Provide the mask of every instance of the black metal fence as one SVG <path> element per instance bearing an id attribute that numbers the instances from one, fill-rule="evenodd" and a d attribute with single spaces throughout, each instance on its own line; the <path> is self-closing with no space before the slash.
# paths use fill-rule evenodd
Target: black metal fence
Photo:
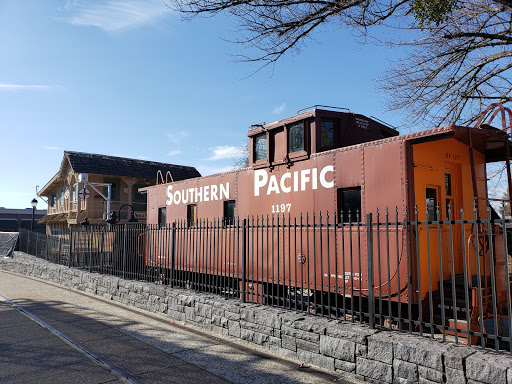
<path id="1" fill-rule="evenodd" d="M 167 227 L 133 224 L 110 226 L 71 228 L 68 241 L 22 232 L 20 250 L 58 263 L 122 277 L 181 287 L 310 313 L 315 315 L 368 324 L 372 327 L 426 335 L 430 337 L 510 351 L 511 308 L 509 240 L 506 229 L 512 222 L 503 218 L 493 218 L 489 209 L 484 220 L 475 208 L 470 218 L 465 218 L 463 210 L 452 214 L 450 209 L 443 221 L 438 208 L 434 215 L 428 211 L 423 217 L 433 219 L 421 221 L 419 212 L 378 212 L 344 222 L 346 215 L 308 214 L 293 218 L 289 216 L 254 217 L 227 222 L 223 220 L 199 220 L 194 223 L 178 221 Z"/>
<path id="2" fill-rule="evenodd" d="M 60 237 L 47 235 L 38 231 L 32 231 L 24 229 L 19 229 L 19 242 L 18 249 L 21 251 L 58 264 L 67 264 L 69 259 L 70 251 L 69 242 L 67 239 Z"/>

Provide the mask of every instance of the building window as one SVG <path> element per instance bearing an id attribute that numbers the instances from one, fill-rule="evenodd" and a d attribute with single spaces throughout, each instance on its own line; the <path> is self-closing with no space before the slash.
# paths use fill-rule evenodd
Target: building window
<path id="1" fill-rule="evenodd" d="M 288 153 L 291 153 L 299 151 L 304 150 L 304 123 L 300 122 L 295 124 L 288 127 Z"/>
<path id="2" fill-rule="evenodd" d="M 111 184 L 111 201 L 120 201 L 120 186 L 121 182 L 119 178 L 103 178 L 103 183 Z M 104 186 L 103 190 L 103 194 L 108 197 L 108 188 Z"/>
<path id="3" fill-rule="evenodd" d="M 437 196 L 437 190 L 434 188 L 426 188 L 426 201 L 427 217 L 427 221 L 435 221 L 436 219 Z"/>
<path id="4" fill-rule="evenodd" d="M 267 159 L 267 137 L 265 132 L 254 137 L 254 162 Z"/>
<path id="5" fill-rule="evenodd" d="M 74 202 L 78 200 L 78 183 L 76 183 L 73 185 L 72 194 L 72 201 Z"/>
<path id="6" fill-rule="evenodd" d="M 135 184 L 132 188 L 132 205 L 135 211 L 146 211 L 147 201 L 147 194 L 143 194 L 138 192 L 138 189 L 141 188 L 145 187 L 147 185 L 139 185 Z"/>
<path id="7" fill-rule="evenodd" d="M 57 194 L 55 193 L 53 193 L 51 194 L 50 205 L 53 208 L 57 207 L 56 206 L 57 198 Z"/>
<path id="8" fill-rule="evenodd" d="M 337 190 L 338 210 L 339 218 L 339 222 L 346 223 L 361 221 L 361 187 L 354 187 L 352 188 L 341 188 Z"/>
<path id="9" fill-rule="evenodd" d="M 66 188 L 62 187 L 60 189 L 60 199 L 59 197 L 60 205 L 62 206 L 64 205 L 65 189 Z"/>
<path id="10" fill-rule="evenodd" d="M 335 126 L 334 121 L 321 121 L 320 130 L 320 150 L 327 150 L 335 148 Z"/>
<path id="11" fill-rule="evenodd" d="M 235 221 L 236 213 L 236 209 L 235 200 L 231 200 L 227 201 L 224 201 L 224 213 L 223 217 L 224 219 L 224 223 L 227 225 L 234 225 Z"/>
<path id="12" fill-rule="evenodd" d="M 195 204 L 189 204 L 191 205 L 187 205 L 187 223 L 189 227 L 193 227 L 197 226 L 197 205 Z"/>
<path id="13" fill-rule="evenodd" d="M 161 228 L 165 227 L 166 225 L 166 207 L 162 207 L 158 209 L 158 227 Z"/>

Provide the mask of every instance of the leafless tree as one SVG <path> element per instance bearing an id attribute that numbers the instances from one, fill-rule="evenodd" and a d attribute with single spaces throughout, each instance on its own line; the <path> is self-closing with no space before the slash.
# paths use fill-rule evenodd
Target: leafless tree
<path id="1" fill-rule="evenodd" d="M 271 65 L 292 51 L 299 52 L 306 42 L 318 30 L 334 24 L 335 28 L 344 27 L 365 29 L 371 26 L 379 24 L 391 16 L 411 0 L 255 0 L 164 0 L 169 7 L 180 11 L 184 19 L 191 19 L 199 15 L 212 16 L 222 12 L 227 12 L 235 18 L 239 32 L 238 37 L 234 42 L 242 44 L 247 48 L 253 48 L 260 53 L 253 56 L 240 56 L 241 61 L 259 62 L 263 66 Z"/>
<path id="2" fill-rule="evenodd" d="M 494 102 L 511 103 L 512 76 L 512 6 L 506 2 L 500 3 L 483 0 L 471 0 L 469 1 L 458 1 L 457 6 L 448 16 L 446 20 L 437 26 L 430 26 L 427 31 L 416 22 L 411 28 L 419 32 L 419 37 L 413 41 L 396 43 L 408 46 L 409 50 L 406 57 L 392 65 L 381 79 L 381 89 L 391 96 L 386 99 L 391 110 L 406 110 L 413 123 L 427 118 L 436 125 L 456 122 L 463 125 L 473 122 L 488 105 Z"/>
<path id="3" fill-rule="evenodd" d="M 384 91 L 390 110 L 403 110 L 408 114 L 410 123 L 430 122 L 437 125 L 456 122 L 462 124 L 471 122 L 483 108 L 493 102 L 511 103 L 512 31 L 512 0 L 258 0 L 162 0 L 172 8 L 180 11 L 184 18 L 189 19 L 199 15 L 212 16 L 222 12 L 232 14 L 238 26 L 238 34 L 235 42 L 242 44 L 250 54 L 240 57 L 241 61 L 257 62 L 263 67 L 273 65 L 285 55 L 299 52 L 317 31 L 329 28 L 348 28 L 356 35 L 378 41 L 382 28 L 405 29 L 404 37 L 379 42 L 404 46 L 404 58 L 394 63 L 381 78 L 380 89 Z"/>
<path id="4" fill-rule="evenodd" d="M 247 168 L 249 165 L 249 153 L 248 144 L 245 144 L 245 145 L 241 147 L 239 155 L 233 159 L 233 168 L 234 170 Z"/>

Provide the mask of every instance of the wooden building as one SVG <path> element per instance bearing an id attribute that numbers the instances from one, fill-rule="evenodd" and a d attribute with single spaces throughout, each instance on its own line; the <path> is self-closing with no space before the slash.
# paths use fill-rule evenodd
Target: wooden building
<path id="1" fill-rule="evenodd" d="M 56 174 L 37 194 L 48 199 L 48 213 L 38 222 L 47 224 L 47 234 L 58 236 L 68 233 L 68 227 L 78 225 L 86 219 L 90 225 L 106 224 L 108 207 L 110 206 L 110 212 L 114 212 L 120 223 L 125 223 L 131 218 L 132 210 L 138 221 L 144 223 L 146 216 L 146 195 L 139 193 L 137 189 L 157 184 L 158 180 L 162 182 L 171 180 L 176 181 L 199 177 L 200 173 L 193 167 L 95 154 L 65 151 L 59 170 Z M 80 198 L 79 191 L 83 189 L 89 190 L 90 194 L 86 199 Z M 107 200 L 110 188 L 110 204 Z"/>

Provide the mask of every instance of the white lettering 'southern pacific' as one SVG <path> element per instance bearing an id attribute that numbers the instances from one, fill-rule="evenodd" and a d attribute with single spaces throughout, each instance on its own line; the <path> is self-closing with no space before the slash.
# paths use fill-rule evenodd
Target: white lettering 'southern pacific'
<path id="1" fill-rule="evenodd" d="M 335 172 L 333 165 L 327 165 L 318 173 L 318 168 L 304 169 L 300 171 L 288 172 L 282 175 L 280 179 L 278 180 L 276 175 L 269 175 L 265 169 L 254 170 L 254 196 L 260 196 L 260 189 L 266 187 L 266 195 L 292 192 L 304 191 L 310 187 L 312 190 L 317 190 L 319 181 L 321 186 L 327 189 L 334 187 L 334 180 L 327 181 L 327 174 Z"/>
<path id="2" fill-rule="evenodd" d="M 168 185 L 166 192 L 167 197 L 166 204 L 169 205 L 175 204 L 176 205 L 183 203 L 184 204 L 188 204 L 229 199 L 229 181 L 227 184 L 209 185 L 197 188 L 191 188 L 173 191 L 173 185 Z"/>

